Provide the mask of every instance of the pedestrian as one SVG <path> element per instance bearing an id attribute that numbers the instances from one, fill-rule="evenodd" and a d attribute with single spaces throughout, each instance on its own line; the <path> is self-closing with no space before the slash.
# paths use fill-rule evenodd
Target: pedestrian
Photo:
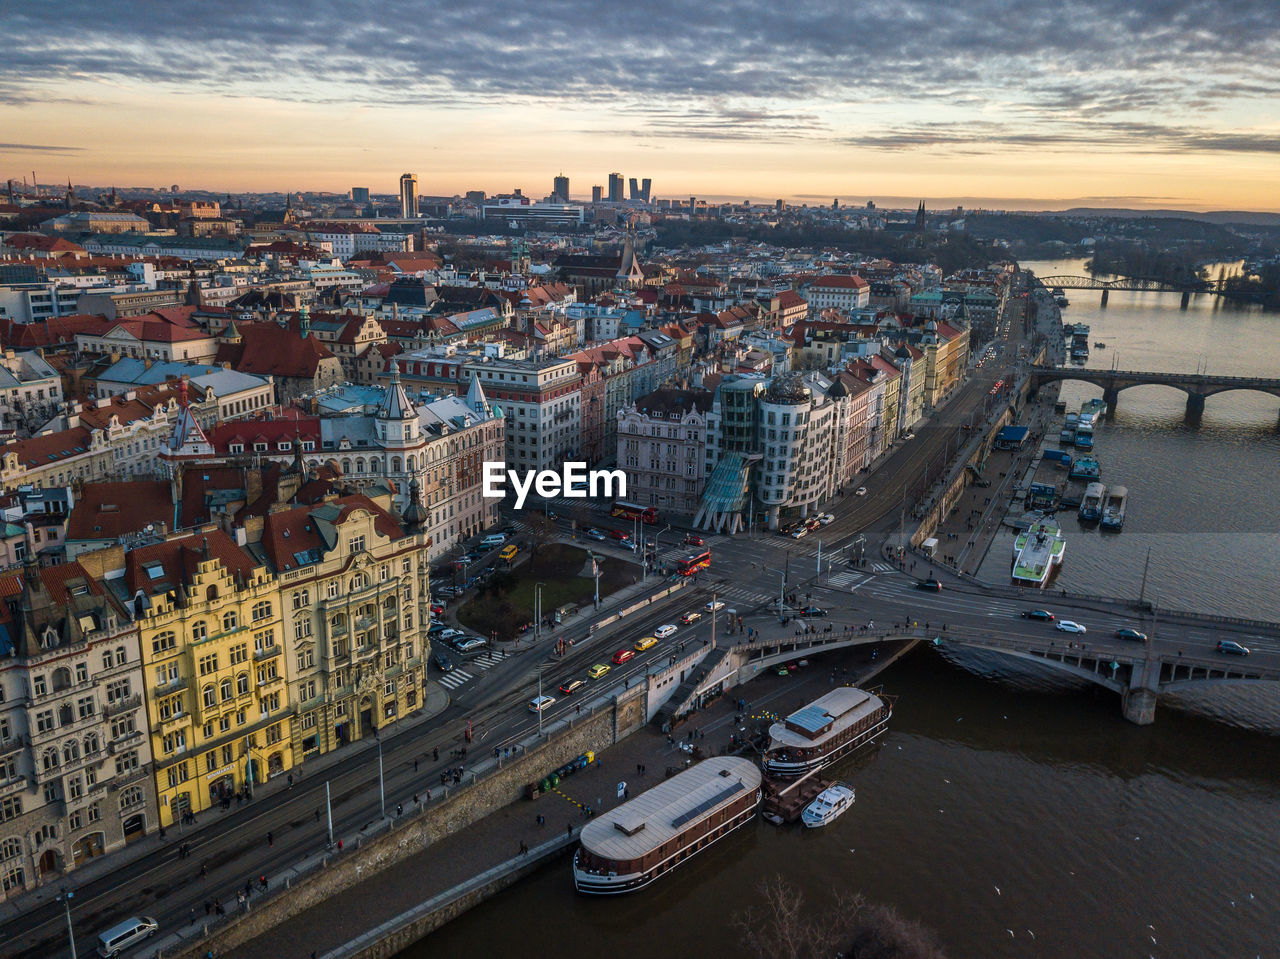
<path id="1" fill-rule="evenodd" d="M 426 791 L 426 798 L 427 802 L 430 802 L 432 798 L 432 790 L 428 787 Z"/>
<path id="2" fill-rule="evenodd" d="M 419 807 L 420 805 L 419 795 L 416 792 L 413 797 L 413 801 L 415 805 L 415 807 Z"/>
<path id="3" fill-rule="evenodd" d="M 344 844 L 342 839 L 339 839 L 337 843 L 338 852 L 341 853 L 343 850 L 343 846 Z"/>
<path id="4" fill-rule="evenodd" d="M 261 887 L 264 891 L 268 889 L 268 881 L 266 875 L 261 875 L 259 880 Z"/>
<path id="5" fill-rule="evenodd" d="M 414 764 L 414 772 L 417 773 L 418 771 L 419 764 L 419 760 L 415 757 Z"/>
<path id="6" fill-rule="evenodd" d="M 286 787 L 289 789 L 293 789 L 294 779 L 293 773 L 289 773 L 287 779 L 288 786 Z"/>
<path id="7" fill-rule="evenodd" d="M 226 912 L 220 901 L 214 903 L 215 916 L 224 916 Z"/>
<path id="8" fill-rule="evenodd" d="M 571 838 L 573 830 L 572 823 L 566 823 L 566 836 Z"/>
<path id="9" fill-rule="evenodd" d="M 207 864 L 202 863 L 199 871 L 199 876 L 204 879 L 207 875 Z"/>
<path id="10" fill-rule="evenodd" d="M 397 803 L 396 810 L 396 817 L 398 818 L 402 816 L 403 812 L 403 807 L 402 803 Z"/>
<path id="11" fill-rule="evenodd" d="M 316 807 L 315 812 L 315 821 L 319 823 L 320 817 L 320 809 Z"/>
<path id="12" fill-rule="evenodd" d="M 519 846 L 519 851 L 522 856 L 528 853 L 528 848 L 527 843 L 523 840 L 521 840 Z"/>
<path id="13" fill-rule="evenodd" d="M 204 904 L 204 908 L 206 917 L 210 916 L 212 909 L 212 905 L 211 901 L 205 900 Z"/>
<path id="14" fill-rule="evenodd" d="M 268 830 L 267 837 L 268 846 L 271 847 L 273 846 L 273 833 Z"/>
<path id="15" fill-rule="evenodd" d="M 432 754 L 433 762 L 438 762 L 438 756 L 439 754 L 438 747 L 433 747 Z"/>

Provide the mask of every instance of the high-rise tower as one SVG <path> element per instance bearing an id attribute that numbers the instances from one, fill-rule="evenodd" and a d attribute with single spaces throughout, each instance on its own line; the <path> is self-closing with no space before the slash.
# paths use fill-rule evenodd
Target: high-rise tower
<path id="1" fill-rule="evenodd" d="M 406 173 L 400 177 L 401 218 L 418 217 L 418 186 L 416 174 Z"/>

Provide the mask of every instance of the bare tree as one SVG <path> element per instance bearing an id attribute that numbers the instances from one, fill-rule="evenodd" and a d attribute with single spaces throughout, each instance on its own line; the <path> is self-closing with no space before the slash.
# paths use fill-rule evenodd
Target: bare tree
<path id="1" fill-rule="evenodd" d="M 861 894 L 837 892 L 828 906 L 811 907 L 797 889 L 778 875 L 759 884 L 763 905 L 740 914 L 734 922 L 746 951 L 763 959 L 946 959 L 934 933 L 919 923 L 902 917 L 891 907 L 867 903 Z"/>

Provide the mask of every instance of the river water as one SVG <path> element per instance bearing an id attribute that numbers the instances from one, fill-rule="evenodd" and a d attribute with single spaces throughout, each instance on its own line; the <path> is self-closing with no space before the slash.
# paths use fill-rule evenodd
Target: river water
<path id="1" fill-rule="evenodd" d="M 890 732 L 877 750 L 835 770 L 857 789 L 856 806 L 828 829 L 808 832 L 756 824 L 640 893 L 606 902 L 574 895 L 567 859 L 548 867 L 404 952 L 402 957 L 549 954 L 566 959 L 743 956 L 732 917 L 755 903 L 760 879 L 781 873 L 814 904 L 824 903 L 832 890 L 858 891 L 934 928 L 952 957 L 1118 958 L 1280 956 L 1280 693 L 1269 685 L 1162 699 L 1154 726 L 1139 727 L 1123 722 L 1115 695 L 988 654 L 953 659 L 920 649 L 879 677 L 898 700 Z M 1166 606 L 1276 618 L 1280 563 L 1277 401 L 1243 392 L 1210 398 L 1199 427 L 1183 423 L 1183 395 L 1153 386 L 1122 392 L 1118 417 L 1098 429 L 1096 448 L 1108 482 L 1122 482 L 1131 492 L 1124 532 L 1106 538 L 1067 522 L 1068 554 L 1060 582 L 1070 589 L 1136 595 L 1149 546 L 1148 592 Z M 1088 323 L 1107 349 L 1092 351 L 1090 365 L 1193 371 L 1207 359 L 1209 372 L 1280 374 L 1279 317 L 1198 298 L 1183 312 L 1176 296 L 1113 294 L 1105 310 L 1090 295 L 1076 291 L 1065 318 Z M 1026 265 L 1041 275 L 1083 273 L 1082 261 Z M 1067 383 L 1062 394 L 1075 407 L 1098 390 Z"/>

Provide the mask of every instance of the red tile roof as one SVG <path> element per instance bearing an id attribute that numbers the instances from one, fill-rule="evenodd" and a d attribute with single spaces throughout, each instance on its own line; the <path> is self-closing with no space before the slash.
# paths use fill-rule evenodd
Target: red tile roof
<path id="1" fill-rule="evenodd" d="M 334 354 L 314 336 L 303 337 L 296 330 L 279 326 L 273 322 L 237 324 L 242 343 L 221 343 L 215 359 L 216 363 L 228 362 L 239 372 L 286 377 L 313 378 L 322 360 L 332 358 Z"/>
<path id="2" fill-rule="evenodd" d="M 170 484 L 166 481 L 135 480 L 130 482 L 94 482 L 84 484 L 68 518 L 66 535 L 68 539 L 83 540 L 107 540 L 145 529 L 149 524 L 171 526 L 173 510 L 170 493 Z"/>
<path id="3" fill-rule="evenodd" d="M 167 592 L 192 581 L 207 552 L 209 558 L 216 560 L 234 576 L 248 579 L 258 565 L 250 555 L 235 544 L 227 534 L 218 528 L 185 537 L 135 549 L 126 553 L 125 583 L 131 596 L 140 590 L 149 595 Z M 146 568 L 158 563 L 162 568 L 162 573 L 153 576 Z"/>
<path id="4" fill-rule="evenodd" d="M 0 454 L 16 453 L 20 463 L 29 470 L 41 468 L 76 455 L 87 453 L 90 447 L 91 429 L 82 425 L 72 428 L 34 437 L 1 447 Z"/>

